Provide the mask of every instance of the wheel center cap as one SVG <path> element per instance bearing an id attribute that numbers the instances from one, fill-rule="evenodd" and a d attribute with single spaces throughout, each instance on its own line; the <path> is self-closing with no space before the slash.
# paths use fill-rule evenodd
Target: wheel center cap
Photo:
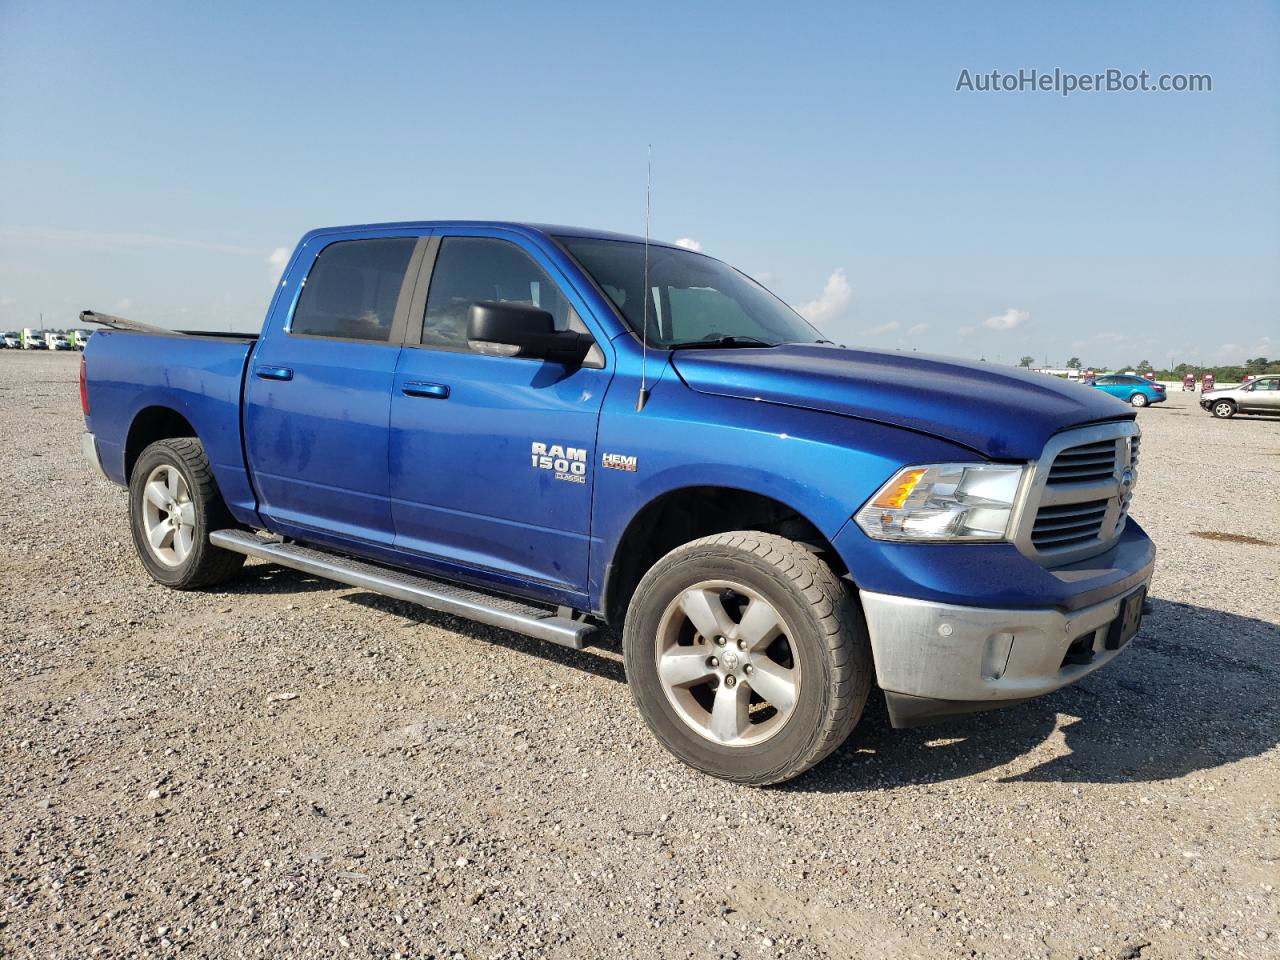
<path id="1" fill-rule="evenodd" d="M 739 655 L 735 652 L 731 650 L 725 650 L 722 655 L 722 658 L 727 667 L 731 669 L 736 669 L 739 662 Z"/>

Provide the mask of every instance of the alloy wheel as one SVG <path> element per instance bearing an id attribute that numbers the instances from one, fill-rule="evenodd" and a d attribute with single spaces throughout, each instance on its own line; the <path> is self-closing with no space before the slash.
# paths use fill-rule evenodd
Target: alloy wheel
<path id="1" fill-rule="evenodd" d="M 658 678 L 669 702 L 682 721 L 700 736 L 725 746 L 748 746 L 765 741 L 785 725 L 800 698 L 801 666 L 791 647 L 790 630 L 773 604 L 745 585 L 727 581 L 708 581 L 691 586 L 670 602 L 660 621 L 655 649 Z"/>
<path id="2" fill-rule="evenodd" d="M 194 544 L 196 516 L 188 485 L 181 472 L 174 465 L 162 464 L 154 469 L 147 478 L 143 488 L 143 524 L 148 546 L 153 556 L 160 562 L 170 567 L 180 566 L 190 554 Z"/>

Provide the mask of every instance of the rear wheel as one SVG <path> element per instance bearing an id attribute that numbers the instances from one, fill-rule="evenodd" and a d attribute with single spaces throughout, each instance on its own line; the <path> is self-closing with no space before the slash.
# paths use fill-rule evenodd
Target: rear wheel
<path id="1" fill-rule="evenodd" d="M 825 563 L 802 545 L 775 535 L 746 531 L 711 536 L 680 547 L 660 559 L 642 580 L 632 600 L 623 632 L 627 677 L 639 709 L 658 740 L 682 761 L 705 773 L 732 781 L 762 785 L 788 780 L 824 758 L 844 741 L 862 713 L 872 677 L 869 644 L 860 611 L 846 588 Z"/>
<path id="2" fill-rule="evenodd" d="M 1236 407 L 1233 402 L 1226 400 L 1221 400 L 1213 403 L 1212 408 L 1213 415 L 1218 418 L 1227 419 L 1233 417 L 1236 412 Z"/>
<path id="3" fill-rule="evenodd" d="M 1148 405 L 1148 399 L 1145 394 L 1139 393 L 1134 393 L 1130 399 L 1130 402 L 1132 406 L 1140 408 Z"/>
<path id="4" fill-rule="evenodd" d="M 213 530 L 235 525 L 219 492 L 201 442 L 195 438 L 174 438 L 153 443 L 142 452 L 134 467 L 130 482 L 130 525 L 137 552 L 146 570 L 158 582 L 177 589 L 191 589 L 223 582 L 235 576 L 244 564 L 245 556 L 210 545 L 208 535 Z"/>

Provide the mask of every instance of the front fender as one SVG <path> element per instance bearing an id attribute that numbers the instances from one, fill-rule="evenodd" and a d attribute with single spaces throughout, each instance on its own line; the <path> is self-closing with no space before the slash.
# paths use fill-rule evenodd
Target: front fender
<path id="1" fill-rule="evenodd" d="M 809 521 L 828 541 L 833 539 L 857 508 L 903 464 L 979 460 L 973 451 L 922 433 L 847 417 L 770 403 L 696 393 L 673 376 L 657 382 L 643 412 L 635 410 L 635 394 L 616 381 L 606 398 L 598 438 L 592 525 L 591 598 L 598 603 L 605 574 L 632 519 L 647 505 L 670 492 L 689 487 L 716 486 L 756 493 L 782 503 Z M 609 454 L 635 458 L 635 472 L 602 466 Z"/>

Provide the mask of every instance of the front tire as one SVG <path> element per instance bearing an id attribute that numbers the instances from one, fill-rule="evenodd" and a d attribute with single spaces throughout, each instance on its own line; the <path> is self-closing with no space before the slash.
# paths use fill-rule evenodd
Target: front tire
<path id="1" fill-rule="evenodd" d="M 1130 399 L 1131 405 L 1137 408 L 1147 407 L 1149 402 L 1145 394 L 1139 393 L 1135 393 Z"/>
<path id="2" fill-rule="evenodd" d="M 1224 400 L 1214 402 L 1211 409 L 1214 416 L 1221 419 L 1228 419 L 1234 416 L 1236 412 L 1236 408 L 1234 402 Z"/>
<path id="3" fill-rule="evenodd" d="M 134 466 L 130 482 L 130 524 L 136 551 L 153 580 L 175 589 L 192 589 L 224 582 L 238 574 L 245 560 L 244 555 L 214 547 L 208 540 L 209 532 L 235 525 L 219 492 L 201 442 L 195 438 L 176 438 L 154 442 L 143 451 Z"/>
<path id="4" fill-rule="evenodd" d="M 862 713 L 872 681 L 870 646 L 860 609 L 844 585 L 821 559 L 798 543 L 770 534 L 743 530 L 704 538 L 677 548 L 658 561 L 642 579 L 632 599 L 624 627 L 624 655 L 629 685 L 640 712 L 658 740 L 680 760 L 700 771 L 734 782 L 762 785 L 789 780 L 823 759 L 846 739 Z"/>

